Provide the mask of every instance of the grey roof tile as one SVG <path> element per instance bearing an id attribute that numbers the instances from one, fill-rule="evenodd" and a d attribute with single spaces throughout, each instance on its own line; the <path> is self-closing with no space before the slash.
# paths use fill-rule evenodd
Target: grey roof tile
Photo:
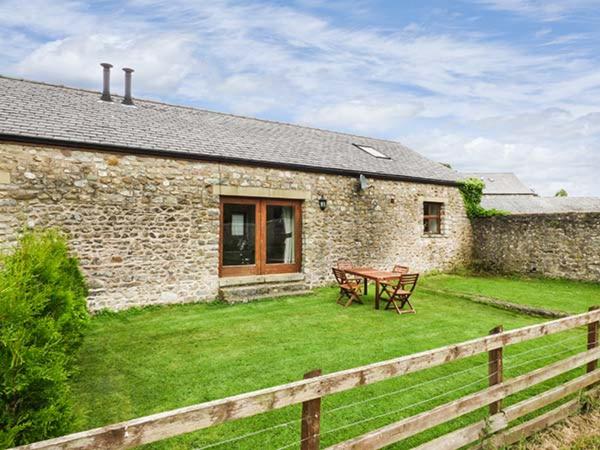
<path id="1" fill-rule="evenodd" d="M 100 93 L 96 92 L 4 77 L 0 76 L 0 134 L 32 138 L 51 139 L 95 145 L 108 145 L 140 150 L 154 150 L 164 152 L 181 153 L 196 157 L 233 159 L 258 163 L 269 163 L 308 168 L 370 174 L 384 177 L 421 179 L 453 184 L 461 178 L 457 172 L 431 160 L 396 142 L 270 121 L 255 119 L 144 100 L 134 99 L 135 107 L 128 107 L 120 104 L 121 97 L 114 96 L 114 103 L 99 101 Z M 353 143 L 371 146 L 391 157 L 387 160 L 375 158 L 352 145 Z"/>
<path id="2" fill-rule="evenodd" d="M 535 195 L 535 192 L 529 188 L 513 173 L 473 172 L 475 173 L 461 173 L 463 179 L 470 178 L 478 178 L 485 182 L 484 192 L 483 190 L 484 195 L 512 195 L 516 194 L 529 195 Z"/>
<path id="3" fill-rule="evenodd" d="M 521 195 L 492 195 L 490 196 L 484 196 L 481 203 L 484 208 L 493 208 L 509 212 L 513 214 L 533 214 L 556 213 L 579 212 L 600 212 L 600 198 L 588 197 L 544 197 Z"/>

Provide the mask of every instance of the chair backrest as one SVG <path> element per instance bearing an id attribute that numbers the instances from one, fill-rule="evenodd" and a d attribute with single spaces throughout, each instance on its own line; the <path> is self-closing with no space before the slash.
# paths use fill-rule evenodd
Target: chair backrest
<path id="1" fill-rule="evenodd" d="M 406 274 L 409 272 L 409 267 L 407 266 L 399 265 L 395 265 L 392 271 L 397 273 Z"/>
<path id="2" fill-rule="evenodd" d="M 332 270 L 337 282 L 339 285 L 346 284 L 347 284 L 347 277 L 345 271 L 341 269 L 337 268 L 332 268 Z"/>
<path id="3" fill-rule="evenodd" d="M 350 260 L 344 259 L 339 259 L 337 262 L 337 268 L 342 270 L 351 269 L 353 266 L 352 262 Z"/>
<path id="4" fill-rule="evenodd" d="M 411 274 L 407 273 L 402 275 L 399 280 L 398 286 L 400 287 L 401 286 L 403 290 L 407 290 L 406 287 L 408 286 L 410 287 L 409 292 L 411 292 L 414 290 L 417 283 L 419 277 L 419 273 L 415 273 Z"/>

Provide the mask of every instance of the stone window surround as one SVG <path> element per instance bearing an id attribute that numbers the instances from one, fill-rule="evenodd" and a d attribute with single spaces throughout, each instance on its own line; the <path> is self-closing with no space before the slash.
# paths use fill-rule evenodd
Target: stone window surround
<path id="1" fill-rule="evenodd" d="M 303 190 L 281 189 L 235 186 L 216 184 L 212 184 L 213 194 L 223 196 L 281 199 L 292 200 L 310 200 L 312 197 L 311 192 Z M 221 287 L 226 286 L 262 283 L 286 281 L 296 281 L 304 278 L 304 267 L 302 264 L 300 272 L 294 273 L 272 274 L 264 274 L 248 276 L 224 276 L 219 277 L 219 283 Z"/>
<path id="2" fill-rule="evenodd" d="M 418 196 L 418 216 L 423 218 L 423 204 L 427 202 L 434 203 L 441 203 L 441 213 L 440 211 L 441 218 L 440 229 L 440 233 L 436 234 L 430 233 L 425 233 L 422 228 L 422 222 L 421 225 L 421 236 L 424 238 L 433 239 L 448 238 L 448 229 L 447 224 L 445 218 L 444 220 L 446 206 L 449 200 L 445 197 L 440 197 Z"/>
<path id="3" fill-rule="evenodd" d="M 232 197 L 224 195 L 220 195 L 221 214 L 224 214 L 226 205 L 234 205 L 238 203 L 256 208 L 255 237 L 255 261 L 251 264 L 244 266 L 227 266 L 223 264 L 223 254 L 220 255 L 219 264 L 219 278 L 229 277 L 252 276 L 287 273 L 302 273 L 302 243 L 303 239 L 302 226 L 302 201 L 295 199 L 270 198 L 244 197 L 239 195 Z M 292 221 L 294 233 L 293 241 L 294 255 L 293 262 L 281 264 L 269 264 L 267 258 L 267 210 L 270 205 L 291 207 L 293 212 Z M 225 245 L 223 240 L 224 216 L 220 220 L 220 250 Z M 246 192 L 256 192 L 256 188 Z M 270 189 L 266 189 L 270 193 L 274 192 Z M 264 242 L 261 236 L 265 238 Z"/>
<path id="4" fill-rule="evenodd" d="M 288 189 L 279 189 L 255 187 L 248 187 L 213 184 L 213 193 L 217 195 L 224 196 L 253 197 L 262 198 L 283 199 L 306 200 L 312 199 L 312 195 L 309 191 Z"/>

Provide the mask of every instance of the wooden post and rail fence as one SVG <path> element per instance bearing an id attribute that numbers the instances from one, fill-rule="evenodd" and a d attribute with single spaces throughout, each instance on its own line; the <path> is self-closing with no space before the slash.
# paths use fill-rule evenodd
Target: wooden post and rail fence
<path id="1" fill-rule="evenodd" d="M 207 428 L 218 424 L 252 416 L 296 404 L 302 404 L 301 431 L 298 446 L 303 450 L 317 450 L 320 444 L 321 399 L 326 396 L 434 367 L 487 352 L 489 387 L 335 445 L 328 449 L 367 449 L 378 448 L 398 442 L 424 431 L 484 407 L 489 407 L 489 417 L 420 445 L 419 450 L 456 449 L 485 440 L 485 446 L 498 447 L 513 443 L 577 412 L 580 407 L 580 399 L 574 398 L 549 411 L 530 420 L 511 427 L 509 423 L 585 389 L 589 391 L 600 382 L 598 363 L 600 356 L 599 337 L 600 307 L 591 307 L 589 312 L 505 332 L 501 326 L 492 329 L 489 335 L 468 341 L 372 364 L 323 375 L 320 370 L 309 371 L 301 380 L 282 385 L 160 413 L 90 430 L 18 447 L 19 450 L 48 449 L 113 449 L 128 448 Z M 587 350 L 524 374 L 506 380 L 503 375 L 503 349 L 507 346 L 585 326 L 587 326 Z M 502 402 L 506 397 L 570 371 L 586 365 L 586 373 L 546 391 L 504 408 Z"/>

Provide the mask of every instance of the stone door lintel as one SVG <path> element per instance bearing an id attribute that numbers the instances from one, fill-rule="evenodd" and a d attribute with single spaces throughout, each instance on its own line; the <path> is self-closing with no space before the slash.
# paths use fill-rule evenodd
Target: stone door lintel
<path id="1" fill-rule="evenodd" d="M 279 189 L 255 187 L 230 186 L 214 184 L 212 186 L 214 195 L 227 196 L 235 196 L 246 197 L 283 199 L 306 200 L 311 200 L 311 195 L 310 191 L 285 189 Z"/>

